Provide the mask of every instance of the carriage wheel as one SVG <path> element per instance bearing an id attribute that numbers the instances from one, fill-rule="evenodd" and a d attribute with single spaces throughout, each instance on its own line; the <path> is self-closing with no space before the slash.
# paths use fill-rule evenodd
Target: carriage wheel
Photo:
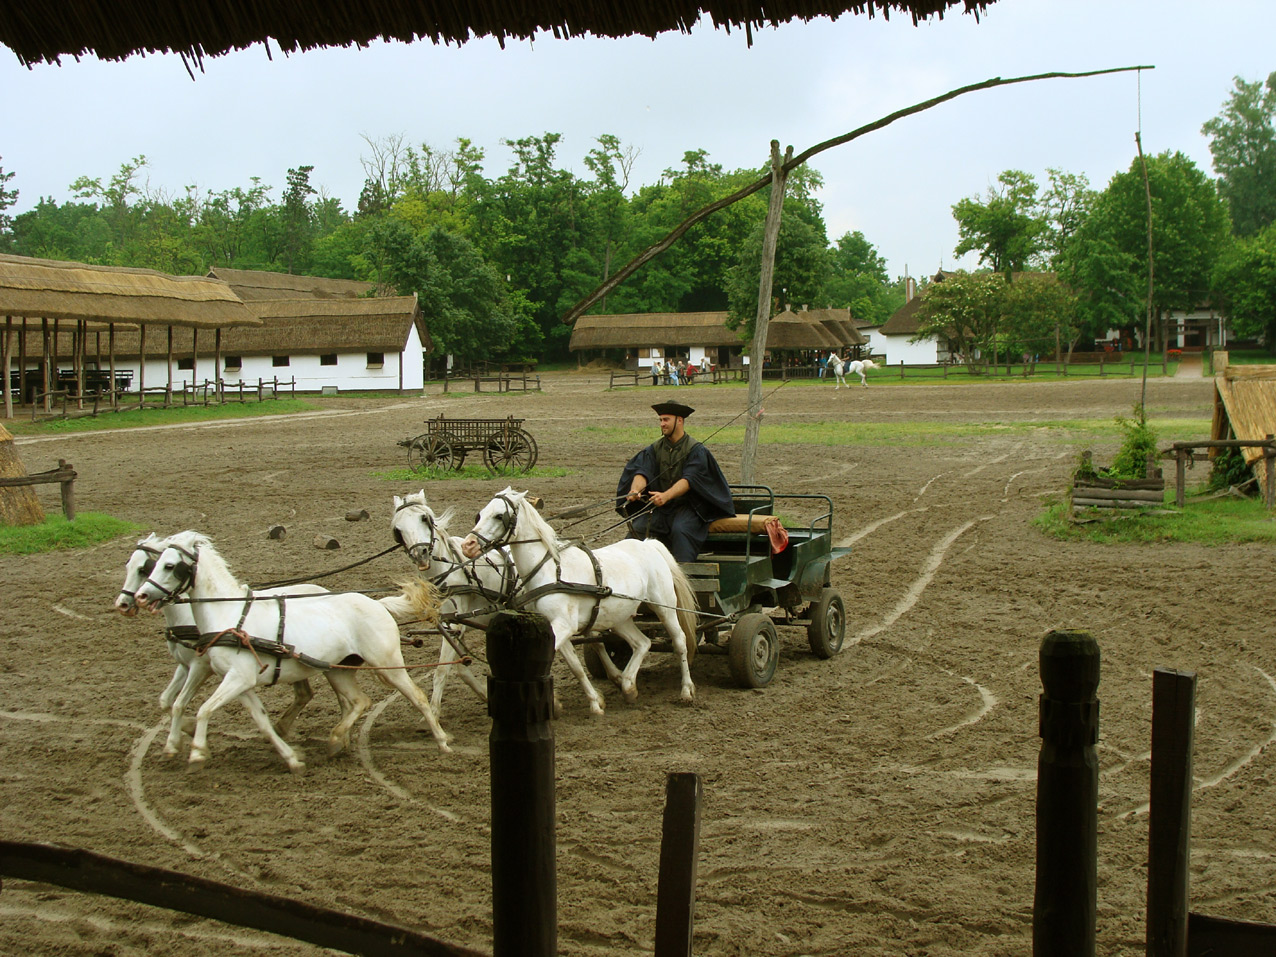
<path id="1" fill-rule="evenodd" d="M 626 641 L 613 638 L 586 644 L 583 648 L 586 668 L 590 676 L 597 680 L 607 680 L 608 676 L 602 661 L 601 655 L 606 654 L 610 658 L 617 668 L 623 670 L 628 663 L 632 655 L 632 648 Z"/>
<path id="2" fill-rule="evenodd" d="M 497 473 L 529 472 L 535 464 L 538 453 L 535 441 L 530 434 L 523 430 L 517 429 L 512 431 L 495 433 L 490 436 L 484 448 L 484 461 L 490 471 Z"/>
<path id="3" fill-rule="evenodd" d="M 831 658 L 841 650 L 845 635 L 846 623 L 844 604 L 839 592 L 826 586 L 815 603 L 810 608 L 810 620 L 807 630 L 809 644 L 812 651 L 816 656 L 825 659 Z"/>
<path id="4" fill-rule="evenodd" d="M 465 453 L 457 450 L 452 441 L 452 437 L 446 434 L 428 434 L 419 436 L 411 441 L 408 447 L 409 466 L 414 472 L 429 469 L 439 470 L 460 469 Z"/>
<path id="5" fill-rule="evenodd" d="M 759 612 L 742 615 L 736 623 L 728 641 L 728 661 L 731 674 L 740 686 L 748 688 L 763 688 L 773 679 L 778 664 L 779 642 L 775 626 L 769 617 Z"/>

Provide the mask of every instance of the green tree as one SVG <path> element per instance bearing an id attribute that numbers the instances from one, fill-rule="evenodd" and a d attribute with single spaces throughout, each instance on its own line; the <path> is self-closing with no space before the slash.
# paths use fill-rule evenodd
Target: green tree
<path id="1" fill-rule="evenodd" d="M 918 308 L 918 331 L 910 341 L 917 342 L 926 339 L 947 340 L 951 350 L 966 356 L 973 362 L 978 356 L 984 364 L 995 360 L 995 350 L 1004 315 L 1006 278 L 1000 273 L 959 271 L 945 275 L 943 282 L 933 282 L 927 288 Z"/>
<path id="2" fill-rule="evenodd" d="M 1276 220 L 1276 71 L 1263 82 L 1247 82 L 1238 76 L 1234 78 L 1234 88 L 1220 114 L 1204 123 L 1201 132 L 1209 137 L 1214 169 L 1219 176 L 1219 190 L 1229 205 L 1234 232 L 1240 236 L 1252 236 Z"/>
<path id="3" fill-rule="evenodd" d="M 905 301 L 903 291 L 889 280 L 885 261 L 860 231 L 845 233 L 830 251 L 829 275 L 821 302 L 838 307 L 849 307 L 854 318 L 876 324 L 883 324 Z"/>
<path id="4" fill-rule="evenodd" d="M 1236 241 L 1224 251 L 1215 269 L 1214 285 L 1234 334 L 1241 337 L 1263 337 L 1270 352 L 1276 353 L 1276 223 L 1272 223 L 1252 237 Z"/>
<path id="5" fill-rule="evenodd" d="M 1037 198 L 1038 186 L 1033 176 L 1018 170 L 1006 170 L 998 176 L 998 185 L 990 187 L 986 200 L 966 197 L 951 208 L 959 229 L 959 241 L 954 253 L 959 256 L 978 250 L 980 262 L 1008 278 L 1015 272 L 1023 271 L 1036 261 L 1047 247 L 1047 225 L 1039 211 Z"/>
<path id="6" fill-rule="evenodd" d="M 1013 356 L 1023 353 L 1034 355 L 1053 353 L 1056 341 L 1065 346 L 1073 343 L 1079 331 L 1076 316 L 1076 295 L 1052 273 L 1028 272 L 1020 275 L 1003 289 L 1002 322 L 1000 348 L 1005 355 Z"/>
<path id="7" fill-rule="evenodd" d="M 19 191 L 15 189 L 10 189 L 7 184 L 16 176 L 14 172 L 5 172 L 2 165 L 0 167 L 0 251 L 8 251 L 12 241 L 12 216 L 5 211 L 16 203 L 19 197 Z"/>
<path id="8" fill-rule="evenodd" d="M 309 197 L 317 194 L 309 179 L 314 168 L 311 164 L 288 170 L 285 189 L 279 219 L 282 232 L 281 249 L 284 264 L 288 273 L 298 270 L 304 273 L 308 265 L 316 230 L 314 205 Z"/>
<path id="9" fill-rule="evenodd" d="M 821 222 L 818 227 L 789 207 L 791 202 L 787 197 L 776 247 L 773 284 L 777 297 L 781 297 L 780 308 L 790 305 L 823 305 L 823 296 L 829 273 L 830 258 Z M 740 328 L 745 339 L 751 339 L 757 311 L 762 249 L 765 224 L 759 222 L 741 247 L 737 264 L 729 270 L 727 280 L 729 303 L 729 325 Z"/>
<path id="10" fill-rule="evenodd" d="M 1056 260 L 1088 216 L 1097 194 L 1090 186 L 1088 179 L 1084 174 L 1073 174 L 1050 167 L 1047 171 L 1049 186 L 1041 196 L 1039 208 L 1045 224 L 1045 249 L 1052 263 Z"/>

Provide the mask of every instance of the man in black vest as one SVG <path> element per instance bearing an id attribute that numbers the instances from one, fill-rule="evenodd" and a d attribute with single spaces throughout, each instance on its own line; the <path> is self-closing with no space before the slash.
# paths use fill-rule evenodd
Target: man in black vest
<path id="1" fill-rule="evenodd" d="M 735 515 L 731 493 L 726 479 L 711 452 L 684 432 L 684 420 L 695 410 L 678 402 L 662 402 L 652 406 L 660 420 L 661 438 L 638 453 L 626 464 L 617 488 L 617 510 L 623 515 L 633 515 L 631 538 L 653 537 L 663 542 L 678 562 L 694 562 L 708 534 L 708 525 L 715 519 Z"/>

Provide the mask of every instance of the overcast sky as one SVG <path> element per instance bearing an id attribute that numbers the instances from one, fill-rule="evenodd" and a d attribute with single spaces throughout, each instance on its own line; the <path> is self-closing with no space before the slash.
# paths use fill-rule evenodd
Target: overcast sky
<path id="1" fill-rule="evenodd" d="M 42 195 L 68 201 L 70 183 L 83 174 L 105 181 L 133 156 L 147 156 L 149 187 L 176 195 L 192 183 L 204 191 L 248 186 L 253 175 L 275 187 L 270 197 L 279 200 L 288 168 L 313 164 L 312 181 L 352 209 L 361 190 L 366 141 L 401 134 L 408 143 L 447 148 L 464 136 L 486 151 L 489 178 L 505 172 L 512 156 L 501 140 L 561 133 L 558 161 L 584 177 L 582 157 L 606 132 L 641 150 L 632 182 L 650 184 L 694 148 L 729 170 L 763 165 L 772 138 L 800 150 L 951 89 L 991 78 L 1153 64 L 1155 71 L 1083 79 L 1047 80 L 973 93 L 818 156 L 813 163 L 826 180 L 820 195 L 831 239 L 859 229 L 886 259 L 892 276 L 976 264 L 953 256 L 957 234 L 950 207 L 964 196 L 983 195 L 1003 169 L 1023 169 L 1043 183 L 1048 166 L 1086 175 L 1098 189 L 1135 157 L 1134 133 L 1141 127 L 1145 151 L 1181 150 L 1212 176 L 1211 159 L 1200 125 L 1220 111 L 1238 75 L 1252 82 L 1276 70 L 1276 1 L 1250 0 L 999 0 L 979 19 L 958 13 L 914 27 L 908 17 L 824 19 L 755 32 L 751 48 L 740 30 L 727 34 L 703 21 L 689 34 L 647 38 L 511 41 L 475 40 L 460 48 L 399 44 L 268 57 L 261 46 L 207 61 L 193 82 L 177 56 L 134 57 L 122 63 L 87 60 L 27 69 L 0 46 L 0 163 L 21 195 L 15 213 L 31 208 Z"/>

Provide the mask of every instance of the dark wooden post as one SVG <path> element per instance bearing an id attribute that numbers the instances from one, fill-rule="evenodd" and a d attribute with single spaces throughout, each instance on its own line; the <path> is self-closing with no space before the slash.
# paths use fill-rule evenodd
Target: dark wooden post
<path id="1" fill-rule="evenodd" d="M 1193 453 L 1186 449 L 1176 448 L 1176 484 L 1175 505 L 1182 508 L 1185 504 L 1186 460 Z"/>
<path id="2" fill-rule="evenodd" d="M 1194 712 L 1195 674 L 1156 667 L 1153 678 L 1153 705 L 1152 722 L 1146 948 L 1147 957 L 1186 957 L 1188 942 L 1188 901 Z"/>
<path id="3" fill-rule="evenodd" d="M 691 957 L 701 804 L 703 791 L 699 775 L 692 773 L 669 773 L 667 780 L 660 855 L 654 957 Z"/>
<path id="4" fill-rule="evenodd" d="M 1095 694 L 1099 682 L 1100 658 L 1097 642 L 1086 632 L 1053 631 L 1047 634 L 1040 648 L 1040 669 L 1044 692 L 1040 699 L 1039 732 L 1043 742 L 1039 758 L 1036 824 L 1037 853 L 1033 929 L 1033 957 L 1094 957 L 1096 940 L 1098 763 L 1096 753 L 1099 704 Z"/>
<path id="5" fill-rule="evenodd" d="M 69 521 L 74 521 L 75 515 L 74 482 L 76 475 L 71 465 L 61 458 L 58 463 L 59 472 L 63 474 L 60 479 L 61 501 L 65 517 Z"/>
<path id="6" fill-rule="evenodd" d="M 1268 508 L 1276 508 L 1276 449 L 1269 447 L 1264 449 L 1265 487 L 1265 503 Z M 1269 443 L 1276 439 L 1276 435 L 1270 433 L 1265 436 Z"/>
<path id="7" fill-rule="evenodd" d="M 488 680 L 488 715 L 493 719 L 489 742 L 491 797 L 491 837 L 494 957 L 553 957 L 557 952 L 554 739 L 551 721 L 553 689 L 550 667 L 554 653 L 553 635 L 546 618 L 535 614 L 502 612 L 494 616 L 487 633 L 487 653 L 491 674 Z"/>

